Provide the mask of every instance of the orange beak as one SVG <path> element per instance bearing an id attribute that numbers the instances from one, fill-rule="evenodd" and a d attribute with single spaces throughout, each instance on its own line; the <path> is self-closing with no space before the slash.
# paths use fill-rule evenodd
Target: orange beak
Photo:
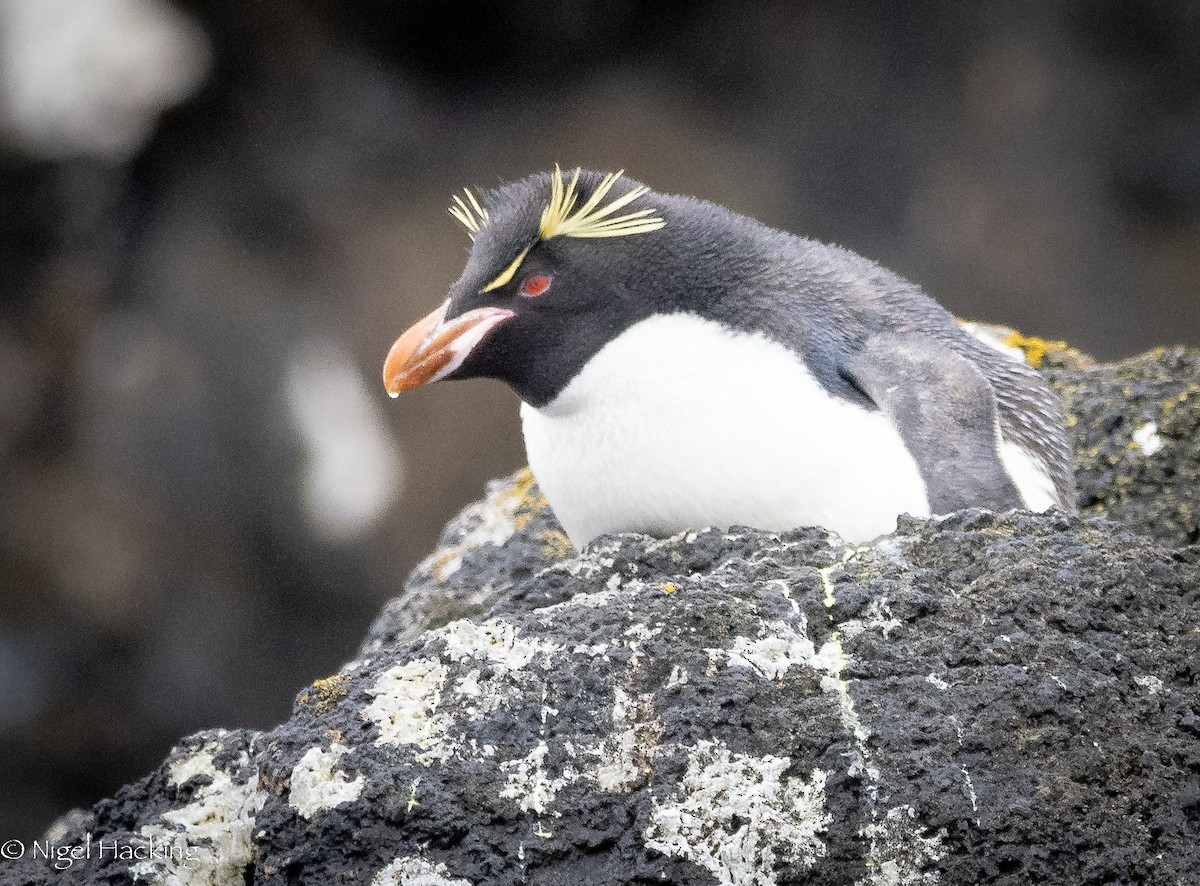
<path id="1" fill-rule="evenodd" d="M 490 330 L 514 314 L 511 310 L 489 307 L 475 309 L 449 321 L 444 320 L 451 300 L 447 299 L 441 306 L 413 325 L 398 338 L 389 351 L 383 369 L 383 381 L 389 395 L 394 398 L 404 391 L 437 381 L 457 369 Z"/>

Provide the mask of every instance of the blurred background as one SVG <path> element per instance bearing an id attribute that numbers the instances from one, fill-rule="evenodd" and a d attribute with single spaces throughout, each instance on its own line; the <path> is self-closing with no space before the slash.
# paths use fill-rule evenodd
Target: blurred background
<path id="1" fill-rule="evenodd" d="M 554 3 L 529 0 L 0 0 L 0 817 L 0 837 L 30 839 L 70 806 L 91 804 L 153 768 L 179 736 L 209 725 L 268 727 L 286 718 L 295 692 L 351 657 L 372 616 L 434 542 L 440 525 L 491 478 L 523 463 L 515 399 L 497 383 L 461 382 L 386 400 L 377 371 L 394 336 L 439 302 L 459 272 L 469 240 L 445 211 L 452 189 L 490 185 L 559 163 L 624 169 L 657 189 L 700 195 L 784 228 L 848 246 L 914 279 L 961 317 L 1003 322 L 1110 359 L 1163 343 L 1200 344 L 1200 5 L 1193 2 L 924 2 Z"/>

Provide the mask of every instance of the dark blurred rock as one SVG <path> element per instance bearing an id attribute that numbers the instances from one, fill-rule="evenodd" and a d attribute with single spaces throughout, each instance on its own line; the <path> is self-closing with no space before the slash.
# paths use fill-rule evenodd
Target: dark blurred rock
<path id="1" fill-rule="evenodd" d="M 574 555 L 526 471 L 491 487 L 486 499 L 463 512 L 377 622 L 355 661 L 300 693 L 291 720 L 268 733 L 210 731 L 186 739 L 156 772 L 55 828 L 57 846 L 92 845 L 94 856 L 54 872 L 44 859 L 0 863 L 0 883 L 129 882 L 429 884 L 828 883 L 1056 884 L 1191 883 L 1200 854 L 1200 547 L 1169 548 L 1153 537 L 1185 534 L 1193 487 L 1176 488 L 1175 477 L 1197 464 L 1196 440 L 1170 421 L 1195 388 L 1197 354 L 1171 350 L 1099 368 L 1052 370 L 1080 434 L 1083 500 L 1114 476 L 1123 522 L 1094 515 L 964 512 L 933 520 L 901 519 L 895 534 L 852 548 L 819 528 L 775 534 L 743 529 L 690 531 L 662 541 L 630 534 L 603 539 Z M 135 862 L 95 855 L 99 839 L 158 852 Z M 1136 431 L 1141 459 L 1161 462 L 1155 470 L 1086 453 L 1123 451 Z M 1162 448 L 1136 424 L 1159 420 Z"/>
<path id="2" fill-rule="evenodd" d="M 1081 510 L 1107 516 L 1143 533 L 1176 545 L 1200 542 L 1200 377 L 1200 351 L 1178 348 L 1155 350 L 1147 354 L 1080 372 L 1063 369 L 1049 369 L 1050 380 L 1064 402 L 1072 437 Z"/>

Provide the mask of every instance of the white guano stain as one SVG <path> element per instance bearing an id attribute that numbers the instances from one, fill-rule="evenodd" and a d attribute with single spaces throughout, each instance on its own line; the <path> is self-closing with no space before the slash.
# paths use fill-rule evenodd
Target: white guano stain
<path id="1" fill-rule="evenodd" d="M 1142 425 L 1133 432 L 1132 439 L 1147 457 L 1152 456 L 1161 451 L 1164 445 L 1163 441 L 1159 434 L 1156 422 L 1149 422 Z"/>
<path id="2" fill-rule="evenodd" d="M 582 608 L 596 609 L 605 607 L 619 599 L 632 597 L 634 591 L 619 588 L 620 576 L 614 575 L 616 588 L 611 578 L 607 584 L 605 589 L 601 591 L 577 594 L 562 602 L 539 608 L 537 612 L 538 622 L 544 626 L 554 624 L 556 618 L 564 612 L 576 611 Z M 560 563 L 545 570 L 563 571 Z"/>
<path id="3" fill-rule="evenodd" d="M 809 779 L 783 777 L 792 762 L 786 757 L 758 757 L 734 753 L 722 742 L 703 741 L 687 749 L 689 769 L 670 799 L 653 801 L 650 824 L 643 834 L 648 847 L 670 856 L 688 859 L 709 871 L 722 886 L 776 886 L 775 866 L 778 860 L 811 868 L 827 851 L 820 834 L 827 829 L 832 819 L 825 809 L 826 772 L 814 768 Z"/>
<path id="4" fill-rule="evenodd" d="M 594 775 L 599 790 L 613 793 L 628 793 L 644 781 L 650 774 L 650 761 L 663 728 L 661 722 L 653 716 L 653 695 L 648 693 L 634 696 L 619 686 L 615 688 L 611 715 L 614 728 L 608 739 L 600 744 L 595 752 L 603 762 L 598 765 Z"/>
<path id="5" fill-rule="evenodd" d="M 426 635 L 444 639 L 446 646 L 444 655 L 453 663 L 479 661 L 488 667 L 467 669 L 447 688 L 449 669 L 444 661 L 434 658 L 421 658 L 389 669 L 379 676 L 369 692 L 375 699 L 361 711 L 363 717 L 378 724 L 380 729 L 376 744 L 413 745 L 417 747 L 416 762 L 426 765 L 452 758 L 462 746 L 462 737 L 454 738 L 449 734 L 454 720 L 450 714 L 438 712 L 445 692 L 449 691 L 463 700 L 462 709 L 471 719 L 479 719 L 512 697 L 519 688 L 514 676 L 540 657 L 546 666 L 561 647 L 549 641 L 522 638 L 514 625 L 495 619 L 478 624 L 465 620 L 457 621 Z"/>
<path id="6" fill-rule="evenodd" d="M 760 635 L 756 640 L 741 636 L 735 638 L 732 647 L 727 653 L 729 666 L 753 668 L 770 680 L 781 680 L 793 665 L 805 666 L 810 664 L 816 655 L 815 646 L 806 635 L 804 620 L 802 616 L 800 633 L 784 621 L 761 622 Z"/>
<path id="7" fill-rule="evenodd" d="M 1134 679 L 1135 684 L 1144 689 L 1151 695 L 1155 695 L 1167 691 L 1162 680 L 1158 677 L 1153 675 L 1136 676 Z"/>
<path id="8" fill-rule="evenodd" d="M 416 761 L 423 764 L 450 759 L 458 744 L 447 736 L 451 721 L 449 716 L 437 713 L 447 675 L 446 666 L 436 659 L 423 658 L 390 668 L 381 674 L 368 692 L 375 699 L 361 711 L 363 717 L 376 723 L 381 731 L 376 744 L 413 745 L 417 747 Z"/>
<path id="9" fill-rule="evenodd" d="M 725 660 L 728 667 L 750 668 L 770 680 L 781 680 L 794 665 L 823 671 L 840 670 L 838 662 L 839 650 L 836 643 L 826 642 L 819 651 L 808 637 L 806 619 L 799 615 L 799 630 L 780 620 L 760 621 L 759 638 L 737 636 L 729 649 L 706 649 L 711 661 Z"/>
<path id="10" fill-rule="evenodd" d="M 865 776 L 864 784 L 872 816 L 877 799 L 880 772 L 872 762 L 867 743 L 870 733 L 859 716 L 849 689 L 849 682 L 841 676 L 849 662 L 842 645 L 840 632 L 831 611 L 836 602 L 834 573 L 840 570 L 867 548 L 846 550 L 839 563 L 819 570 L 826 610 L 830 612 L 830 623 L 833 628 L 831 638 L 825 645 L 829 651 L 824 669 L 828 674 L 821 679 L 822 690 L 835 696 L 838 702 L 840 719 L 844 728 L 848 730 L 854 742 L 850 757 L 850 764 L 847 770 L 848 774 Z"/>
<path id="11" fill-rule="evenodd" d="M 251 773 L 244 782 L 237 781 L 215 762 L 215 757 L 224 750 L 220 740 L 226 733 L 222 732 L 195 752 L 172 763 L 167 779 L 172 786 L 181 786 L 197 776 L 208 777 L 209 784 L 195 787 L 192 801 L 185 806 L 162 813 L 160 817 L 166 825 L 146 825 L 140 828 L 140 835 L 162 851 L 160 858 L 141 861 L 128 869 L 133 878 L 167 886 L 228 886 L 242 882 L 244 868 L 252 859 L 251 836 L 257 814 L 266 800 L 266 794 L 257 788 L 257 775 Z M 249 756 L 244 750 L 232 763 L 235 770 L 251 765 Z M 186 864 L 171 860 L 185 858 Z"/>
<path id="12" fill-rule="evenodd" d="M 290 780 L 289 804 L 306 819 L 310 819 L 317 813 L 358 799 L 365 784 L 364 777 L 360 774 L 352 780 L 342 771 L 334 769 L 342 757 L 349 752 L 349 747 L 335 742 L 327 749 L 317 747 L 309 748 L 293 768 Z"/>
<path id="13" fill-rule="evenodd" d="M 559 791 L 568 784 L 580 779 L 583 775 L 571 767 L 565 767 L 560 776 L 550 777 L 546 767 L 546 759 L 549 753 L 549 747 L 543 738 L 526 757 L 500 763 L 500 769 L 507 774 L 506 787 L 500 791 L 500 798 L 516 800 L 520 809 L 525 812 L 533 812 L 539 815 L 546 814 Z M 561 816 L 561 812 L 552 812 L 556 816 Z"/>
<path id="14" fill-rule="evenodd" d="M 595 781 L 600 790 L 611 793 L 625 793 L 632 789 L 639 777 L 639 772 L 635 764 L 638 735 L 632 728 L 614 732 L 604 746 L 610 755 L 609 760 L 598 765 L 595 774 Z"/>
<path id="15" fill-rule="evenodd" d="M 453 688 L 454 693 L 464 699 L 464 710 L 472 720 L 479 720 L 512 698 L 520 686 L 517 675 L 536 660 L 546 667 L 563 648 L 550 641 L 523 638 L 514 626 L 500 619 L 492 619 L 479 624 L 466 620 L 455 621 L 438 632 L 446 641 L 445 656 L 455 663 L 479 662 L 486 667 L 470 669 L 458 679 Z"/>
<path id="16" fill-rule="evenodd" d="M 836 644 L 839 653 L 836 664 L 822 680 L 822 688 L 837 697 L 843 725 L 850 733 L 854 741 L 848 775 L 862 774 L 870 821 L 860 833 L 868 840 L 868 875 L 856 882 L 856 886 L 932 886 L 939 882 L 939 873 L 928 868 L 945 854 L 941 847 L 945 829 L 929 838 L 919 833 L 915 810 L 907 805 L 890 809 L 880 818 L 878 805 L 880 772 L 873 763 L 867 743 L 871 734 L 858 714 L 849 690 L 849 682 L 841 674 L 849 662 L 842 649 L 840 629 L 846 626 L 834 623 L 831 612 L 830 620 L 834 630 L 830 644 Z M 840 563 L 820 570 L 826 605 L 830 611 L 836 603 L 834 574 L 866 549 L 858 548 L 845 553 Z M 862 622 L 858 633 L 868 628 L 879 630 L 885 637 L 899 625 L 886 606 L 886 601 L 880 598 L 880 603 Z M 960 765 L 973 811 L 978 815 L 978 798 L 968 770 Z M 949 683 L 930 673 L 925 680 L 941 691 L 949 688 Z M 887 553 L 893 557 L 900 557 L 895 548 Z M 961 728 L 956 725 L 961 746 Z"/>
<path id="17" fill-rule="evenodd" d="M 929 869 L 946 854 L 942 844 L 946 833 L 944 828 L 932 836 L 925 836 L 919 832 L 919 823 L 914 809 L 907 804 L 889 809 L 882 820 L 867 825 L 862 832 L 870 844 L 870 865 L 867 877 L 857 883 L 873 886 L 933 886 L 940 881 L 939 871 Z"/>
<path id="18" fill-rule="evenodd" d="M 466 879 L 451 877 L 445 864 L 440 862 L 434 863 L 416 856 L 409 856 L 396 859 L 380 870 L 372 880 L 372 886 L 476 886 Z"/>
<path id="19" fill-rule="evenodd" d="M 901 621 L 892 616 L 888 599 L 884 596 L 872 600 L 867 606 L 861 619 L 848 619 L 839 625 L 841 635 L 847 639 L 852 639 L 866 631 L 877 631 L 886 639 L 891 639 L 891 633 L 901 628 Z"/>
<path id="20" fill-rule="evenodd" d="M 606 657 L 610 644 L 602 642 L 597 644 L 578 644 L 573 647 L 571 653 L 578 655 L 586 655 L 592 657 Z"/>
<path id="21" fill-rule="evenodd" d="M 597 743 L 576 748 L 573 742 L 564 742 L 560 748 L 566 759 L 561 765 L 550 762 L 552 751 L 546 740 L 546 720 L 559 712 L 547 703 L 549 682 L 543 685 L 540 738 L 537 745 L 524 757 L 502 762 L 499 767 L 507 774 L 505 786 L 498 795 L 503 799 L 515 800 L 522 811 L 558 817 L 563 813 L 550 809 L 559 792 L 566 786 L 580 780 L 593 782 L 600 790 L 612 793 L 627 793 L 649 778 L 657 741 L 662 732 L 662 726 L 653 713 L 653 693 L 633 695 L 621 686 L 615 687 L 611 715 L 613 730 Z M 622 633 L 627 639 L 613 645 L 627 647 L 634 652 L 628 663 L 632 680 L 639 667 L 641 642 L 662 632 L 662 626 L 650 628 L 638 622 Z M 578 767 L 574 762 L 580 755 L 600 760 L 594 767 Z M 542 825 L 539 819 L 535 835 L 544 838 L 552 836 Z M 592 649 L 575 650 L 581 654 L 596 654 Z"/>
<path id="22" fill-rule="evenodd" d="M 652 628 L 642 623 L 635 623 L 629 627 L 623 632 L 623 636 L 630 637 L 640 641 L 647 640 L 663 632 L 663 628 L 659 626 Z"/>
<path id="23" fill-rule="evenodd" d="M 980 826 L 978 798 L 971 776 L 965 764 L 960 763 L 960 770 L 964 778 L 964 783 L 967 790 L 972 809 L 976 815 L 974 819 L 976 826 Z"/>
<path id="24" fill-rule="evenodd" d="M 500 676 L 522 670 L 538 656 L 543 656 L 543 664 L 549 664 L 550 658 L 561 650 L 560 646 L 550 641 L 521 638 L 516 627 L 500 619 L 492 619 L 479 624 L 463 619 L 451 623 L 438 631 L 446 640 L 446 654 L 453 662 L 460 662 L 467 658 L 483 659 L 490 663 Z"/>

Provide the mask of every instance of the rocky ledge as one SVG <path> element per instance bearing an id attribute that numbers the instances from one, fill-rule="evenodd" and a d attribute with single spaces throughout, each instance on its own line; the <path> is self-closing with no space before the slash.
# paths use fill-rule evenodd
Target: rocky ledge
<path id="1" fill-rule="evenodd" d="M 441 544 L 379 617 L 355 661 L 300 693 L 291 720 L 268 733 L 215 730 L 184 739 L 159 770 L 85 812 L 66 815 L 41 844 L 0 865 L 3 883 L 368 884 L 375 886 L 487 886 L 505 884 L 1193 884 L 1200 869 L 1200 495 L 1200 353 L 1174 349 L 1096 368 L 1060 349 L 1022 339 L 1064 397 L 1075 439 L 1082 517 L 965 511 L 937 520 L 902 519 L 895 534 L 856 548 L 812 527 L 778 535 L 746 529 L 696 531 L 663 540 L 631 535 L 608 537 L 576 555 L 525 471 L 497 485 L 449 525 Z"/>

